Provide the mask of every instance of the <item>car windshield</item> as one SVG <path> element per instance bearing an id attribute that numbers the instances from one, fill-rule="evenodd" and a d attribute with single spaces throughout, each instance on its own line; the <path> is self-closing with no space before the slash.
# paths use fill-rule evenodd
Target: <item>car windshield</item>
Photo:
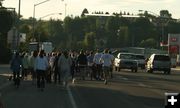
<path id="1" fill-rule="evenodd" d="M 142 55 L 135 55 L 136 59 L 144 59 L 146 58 Z"/>
<path id="2" fill-rule="evenodd" d="M 156 55 L 154 59 L 160 61 L 169 61 L 170 60 L 169 56 L 163 55 Z"/>
<path id="3" fill-rule="evenodd" d="M 120 57 L 122 59 L 134 59 L 135 58 L 134 55 L 130 54 L 121 54 Z"/>

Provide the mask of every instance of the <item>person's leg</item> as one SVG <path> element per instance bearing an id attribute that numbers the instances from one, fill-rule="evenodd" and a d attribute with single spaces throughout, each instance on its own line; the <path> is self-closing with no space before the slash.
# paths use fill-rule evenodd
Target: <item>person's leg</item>
<path id="1" fill-rule="evenodd" d="M 36 80 L 37 76 L 36 70 L 35 72 L 33 68 L 31 72 L 32 72 L 32 84 L 34 84 Z"/>
<path id="2" fill-rule="evenodd" d="M 15 84 L 16 77 L 16 73 L 17 72 L 13 71 L 13 80 Z"/>
<path id="3" fill-rule="evenodd" d="M 45 71 L 42 71 L 41 74 L 41 88 L 45 88 Z"/>
<path id="4" fill-rule="evenodd" d="M 104 84 L 107 84 L 107 78 L 108 74 L 109 70 L 108 72 L 108 67 L 104 66 L 106 67 L 103 67 L 103 72 L 104 80 Z"/>
<path id="5" fill-rule="evenodd" d="M 56 84 L 57 83 L 57 79 L 58 73 L 57 71 L 54 71 L 54 83 Z"/>
<path id="6" fill-rule="evenodd" d="M 61 75 L 59 71 L 57 71 L 58 81 L 59 85 L 61 81 Z"/>
<path id="7" fill-rule="evenodd" d="M 109 74 L 110 74 L 110 78 L 113 78 L 113 66 L 111 64 Z"/>
<path id="8" fill-rule="evenodd" d="M 100 66 L 98 63 L 97 68 L 98 80 L 101 80 L 102 78 L 102 69 L 101 64 Z"/>
<path id="9" fill-rule="evenodd" d="M 37 72 L 37 87 L 40 88 L 40 73 L 38 69 Z"/>
<path id="10" fill-rule="evenodd" d="M 17 81 L 17 87 L 19 87 L 20 83 L 20 71 L 18 71 L 17 74 L 17 79 L 16 77 Z"/>

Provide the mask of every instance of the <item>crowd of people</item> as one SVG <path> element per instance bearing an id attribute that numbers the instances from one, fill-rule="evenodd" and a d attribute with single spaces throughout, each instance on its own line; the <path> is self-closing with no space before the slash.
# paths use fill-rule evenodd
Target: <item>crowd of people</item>
<path id="1" fill-rule="evenodd" d="M 108 83 L 108 79 L 113 77 L 112 72 L 114 57 L 108 49 L 106 49 L 102 52 L 98 51 L 100 50 L 92 51 L 85 51 L 81 50 L 80 52 L 72 51 L 53 52 L 49 54 L 47 54 L 42 50 L 38 52 L 36 51 L 32 52 L 30 55 L 27 53 L 20 53 L 16 52 L 13 57 L 11 61 L 10 67 L 13 73 L 13 77 L 12 78 L 16 87 L 19 87 L 21 80 L 26 80 L 28 75 L 31 75 L 32 83 L 37 85 L 37 87 L 41 89 L 43 91 L 45 87 L 45 83 L 57 83 L 62 84 L 67 87 L 70 77 L 72 81 L 73 84 L 77 80 L 86 80 L 86 78 L 90 78 L 90 80 L 100 80 L 104 81 L 104 85 Z"/>

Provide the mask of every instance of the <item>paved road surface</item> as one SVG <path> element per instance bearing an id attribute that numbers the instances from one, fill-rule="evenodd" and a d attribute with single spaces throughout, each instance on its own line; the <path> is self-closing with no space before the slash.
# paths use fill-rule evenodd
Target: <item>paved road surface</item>
<path id="1" fill-rule="evenodd" d="M 164 108 L 164 97 L 165 99 L 164 92 L 180 92 L 180 71 L 178 70 L 173 71 L 171 75 L 164 75 L 160 72 L 152 74 L 146 73 L 143 71 L 139 71 L 138 73 L 134 73 L 125 70 L 121 72 L 114 72 L 114 78 L 110 81 L 108 85 L 104 85 L 102 81 L 88 81 L 90 80 L 83 81 L 77 80 L 74 85 L 70 83 L 68 87 L 66 88 L 61 85 L 50 84 L 46 84 L 46 87 L 44 92 L 39 91 L 31 81 L 27 80 L 28 81 L 23 81 L 19 89 L 17 89 L 11 84 L 1 89 L 2 96 L 3 102 L 6 108 Z"/>

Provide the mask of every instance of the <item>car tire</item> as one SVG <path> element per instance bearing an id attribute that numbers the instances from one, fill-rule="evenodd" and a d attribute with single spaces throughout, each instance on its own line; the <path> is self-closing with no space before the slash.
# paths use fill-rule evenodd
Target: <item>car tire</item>
<path id="1" fill-rule="evenodd" d="M 118 71 L 118 67 L 115 66 L 115 71 Z"/>
<path id="2" fill-rule="evenodd" d="M 122 71 L 121 70 L 120 66 L 119 68 L 118 66 L 118 72 Z"/>
<path id="3" fill-rule="evenodd" d="M 169 68 L 167 71 L 166 69 L 166 74 L 170 74 L 171 72 L 171 70 Z"/>
<path id="4" fill-rule="evenodd" d="M 151 69 L 150 68 L 149 73 L 153 73 L 153 70 Z"/>
<path id="5" fill-rule="evenodd" d="M 133 70 L 136 72 L 139 70 L 137 68 Z"/>

